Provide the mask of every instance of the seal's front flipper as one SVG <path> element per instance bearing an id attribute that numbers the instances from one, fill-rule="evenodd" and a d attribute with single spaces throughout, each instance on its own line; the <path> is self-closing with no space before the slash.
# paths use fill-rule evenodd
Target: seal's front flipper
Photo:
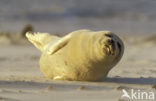
<path id="1" fill-rule="evenodd" d="M 30 42 L 34 44 L 36 48 L 37 48 L 43 52 L 45 48 L 44 48 L 48 43 L 53 42 L 56 40 L 59 40 L 60 38 L 56 36 L 51 35 L 47 33 L 42 33 L 36 32 L 38 33 L 32 33 L 28 32 L 27 31 L 26 36 Z"/>
<path id="2" fill-rule="evenodd" d="M 72 80 L 63 76 L 56 76 L 52 79 L 55 80 L 66 80 L 70 81 Z"/>
<path id="3" fill-rule="evenodd" d="M 60 49 L 64 47 L 66 44 L 67 46 L 67 44 L 71 38 L 72 34 L 69 34 L 60 39 L 56 42 L 53 44 L 49 46 L 47 53 L 50 55 L 54 54 L 56 52 Z"/>

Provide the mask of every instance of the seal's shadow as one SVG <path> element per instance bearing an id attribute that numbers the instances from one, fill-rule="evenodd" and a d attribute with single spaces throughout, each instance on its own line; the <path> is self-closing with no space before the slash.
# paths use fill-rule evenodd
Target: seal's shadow
<path id="1" fill-rule="evenodd" d="M 107 82 L 118 83 L 133 84 L 156 84 L 156 78 L 124 78 L 116 77 L 112 78 L 108 77 L 107 78 L 106 77 L 104 81 L 103 79 L 103 82 Z"/>

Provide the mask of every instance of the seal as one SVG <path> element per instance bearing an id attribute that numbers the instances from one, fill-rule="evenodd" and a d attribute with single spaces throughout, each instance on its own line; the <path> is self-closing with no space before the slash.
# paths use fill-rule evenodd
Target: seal
<path id="1" fill-rule="evenodd" d="M 72 32 L 61 38 L 61 37 L 54 36 L 47 33 L 35 33 L 33 34 L 29 32 L 26 33 L 26 36 L 30 42 L 32 42 L 42 53 L 42 55 L 40 59 L 40 68 L 44 75 L 49 78 L 56 80 L 64 80 L 85 81 L 97 81 L 102 80 L 106 77 L 109 72 L 120 60 L 124 52 L 124 45 L 122 41 L 118 36 L 113 33 L 109 31 L 98 31 L 82 30 L 78 30 L 73 32 Z"/>

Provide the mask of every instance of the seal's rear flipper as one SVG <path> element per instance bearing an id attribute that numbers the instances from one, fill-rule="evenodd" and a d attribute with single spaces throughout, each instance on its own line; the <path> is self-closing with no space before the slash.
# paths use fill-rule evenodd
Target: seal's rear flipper
<path id="1" fill-rule="evenodd" d="M 43 52 L 45 48 L 44 48 L 47 44 L 60 39 L 59 37 L 51 35 L 47 33 L 38 33 L 40 32 L 34 33 L 28 32 L 27 31 L 26 36 L 30 42 L 34 44 L 36 48 L 37 48 Z"/>

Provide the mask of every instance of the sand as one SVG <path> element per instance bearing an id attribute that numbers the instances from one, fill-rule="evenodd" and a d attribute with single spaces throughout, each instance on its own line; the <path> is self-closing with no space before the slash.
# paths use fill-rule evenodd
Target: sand
<path id="1" fill-rule="evenodd" d="M 11 44 L 11 41 L 7 38 L 0 38 L 0 39 L 4 39 L 0 43 L 0 101 L 61 101 L 59 100 L 68 101 L 123 101 L 127 101 L 127 98 L 123 99 L 121 97 L 123 93 L 121 89 L 126 89 L 129 93 L 131 89 L 149 92 L 153 92 L 156 94 L 155 88 L 156 88 L 156 68 L 156 64 L 155 56 L 156 58 L 155 49 L 156 51 L 155 39 L 151 39 L 150 40 L 151 36 L 145 37 L 140 38 L 135 36 L 136 37 L 131 37 L 125 38 L 125 52 L 123 57 L 119 64 L 113 68 L 110 72 L 108 76 L 104 81 L 100 82 L 90 82 L 68 81 L 56 81 L 45 78 L 40 71 L 39 66 L 39 59 L 41 52 L 39 51 L 32 45 L 24 43 L 20 44 Z"/>

